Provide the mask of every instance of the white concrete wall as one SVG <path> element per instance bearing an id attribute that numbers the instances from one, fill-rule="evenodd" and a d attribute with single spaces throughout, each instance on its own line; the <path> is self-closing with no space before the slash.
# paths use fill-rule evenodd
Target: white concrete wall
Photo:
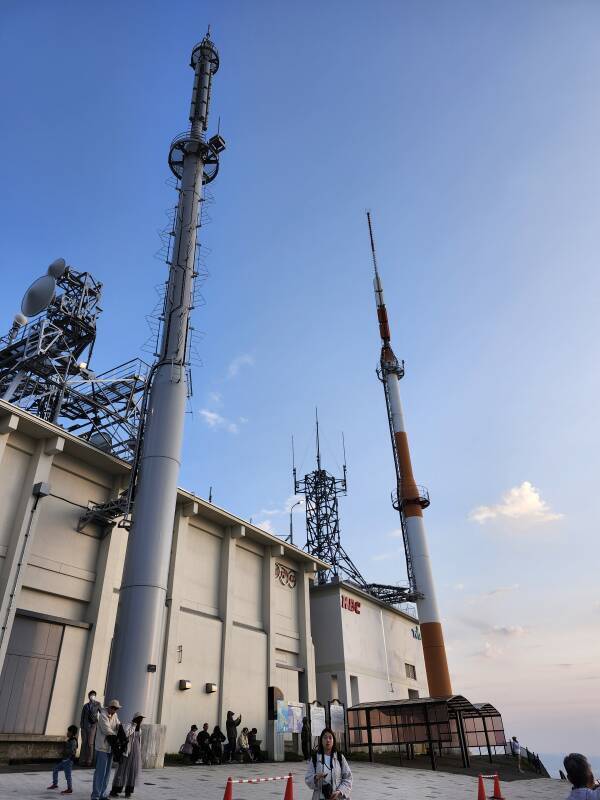
<path id="1" fill-rule="evenodd" d="M 317 697 L 323 704 L 332 698 L 332 675 L 337 675 L 339 699 L 348 706 L 352 705 L 351 676 L 356 676 L 358 683 L 358 702 L 407 698 L 409 688 L 418 690 L 420 696 L 428 695 L 421 643 L 411 632 L 418 624 L 344 586 L 332 587 L 326 589 L 316 588 L 311 592 L 311 620 L 316 652 Z M 341 599 L 342 595 L 360 603 L 360 614 L 342 607 Z M 415 665 L 418 680 L 406 678 L 405 663 Z"/>
<path id="2" fill-rule="evenodd" d="M 17 509 L 17 499 L 24 484 L 33 448 L 33 443 L 24 437 L 16 434 L 12 434 L 6 447 L 0 466 L 0 558 L 4 558 L 11 535 L 14 528 L 14 520 Z"/>
<path id="3" fill-rule="evenodd" d="M 212 618 L 186 611 L 179 611 L 178 637 L 182 650 L 180 664 L 177 647 L 168 653 L 168 658 L 173 663 L 172 680 L 164 688 L 166 701 L 165 706 L 169 711 L 164 720 L 167 727 L 167 752 L 177 752 L 192 724 L 197 724 L 200 729 L 204 722 L 208 722 L 211 729 L 218 723 L 218 693 L 206 693 L 205 684 L 209 682 L 220 684 L 221 619 Z M 191 681 L 191 689 L 183 691 L 179 690 L 179 681 L 183 679 Z"/>
<path id="4" fill-rule="evenodd" d="M 267 686 L 279 684 L 290 701 L 315 699 L 315 674 L 308 602 L 308 580 L 305 557 L 297 561 L 289 549 L 256 531 L 247 537 L 242 526 L 235 527 L 215 509 L 205 515 L 197 503 L 183 497 L 174 524 L 165 655 L 162 676 L 161 721 L 167 725 L 167 752 L 177 752 L 191 724 L 224 725 L 227 709 L 242 714 L 245 725 L 257 727 L 260 739 L 267 740 Z M 87 623 L 87 627 L 66 623 L 46 730 L 47 735 L 62 735 L 69 724 L 78 724 L 81 707 L 90 688 L 103 698 L 128 535 L 126 529 L 115 527 L 106 534 L 91 524 L 78 533 L 77 522 L 88 503 L 106 501 L 126 484 L 127 475 L 117 462 L 97 452 L 70 442 L 68 451 L 52 454 L 48 477 L 53 496 L 40 499 L 17 608 L 74 623 Z M 25 499 L 31 496 L 32 467 L 40 441 L 19 431 L 0 432 L 0 565 L 21 526 Z M 296 572 L 296 586 L 282 585 L 274 573 L 277 562 Z M 191 680 L 192 689 L 180 691 L 179 680 Z M 216 683 L 217 692 L 206 693 L 205 683 Z M 293 666 L 293 670 L 277 667 L 277 663 Z M 39 437 L 52 435 L 40 429 Z M 227 659 L 221 658 L 225 644 Z"/>

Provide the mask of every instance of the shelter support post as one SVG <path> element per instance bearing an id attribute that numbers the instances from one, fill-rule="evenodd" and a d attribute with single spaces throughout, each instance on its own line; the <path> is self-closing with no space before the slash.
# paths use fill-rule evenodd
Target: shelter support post
<path id="1" fill-rule="evenodd" d="M 427 705 L 424 705 L 423 709 L 425 718 L 427 732 L 428 744 L 430 757 L 432 770 L 436 770 L 437 769 L 434 745 L 431 734 L 431 729 Z"/>
<path id="2" fill-rule="evenodd" d="M 372 734 L 370 709 L 366 709 L 367 729 L 368 749 L 369 759 L 371 763 L 374 761 L 373 752 Z"/>

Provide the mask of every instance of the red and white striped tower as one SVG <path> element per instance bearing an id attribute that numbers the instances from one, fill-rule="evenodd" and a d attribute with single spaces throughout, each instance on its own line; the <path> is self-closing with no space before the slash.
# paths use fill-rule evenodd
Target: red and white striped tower
<path id="1" fill-rule="evenodd" d="M 379 328 L 382 344 L 379 375 L 384 387 L 396 469 L 397 491 L 393 497 L 395 507 L 399 511 L 404 542 L 411 595 L 416 602 L 420 625 L 429 692 L 431 697 L 450 697 L 452 692 L 441 622 L 437 602 L 422 510 L 430 504 L 427 491 L 416 484 L 413 474 L 409 448 L 400 394 L 400 380 L 404 374 L 404 364 L 398 360 L 392 349 L 390 330 L 380 277 L 378 272 L 370 213 L 367 212 L 368 223 L 375 274 L 374 283 Z"/>

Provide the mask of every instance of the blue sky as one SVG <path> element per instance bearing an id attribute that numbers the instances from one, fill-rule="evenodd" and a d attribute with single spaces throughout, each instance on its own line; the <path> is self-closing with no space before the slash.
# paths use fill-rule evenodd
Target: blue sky
<path id="1" fill-rule="evenodd" d="M 455 689 L 501 707 L 508 730 L 537 750 L 598 752 L 600 590 L 598 586 L 598 312 L 600 84 L 599 5 L 593 2 L 338 2 L 316 3 L 236 2 L 20 3 L 5 0 L 0 15 L 2 277 L 0 312 L 7 329 L 25 288 L 57 256 L 105 281 L 104 306 L 94 364 L 99 371 L 138 355 L 149 335 L 144 318 L 152 309 L 166 269 L 155 257 L 166 211 L 175 201 L 166 160 L 170 139 L 186 127 L 192 76 L 187 61 L 210 21 L 222 64 L 214 84 L 212 119 L 228 142 L 203 238 L 209 249 L 205 304 L 194 313 L 203 367 L 196 368 L 181 483 L 233 511 L 285 534 L 288 516 L 282 512 L 291 494 L 290 436 L 294 433 L 299 466 L 312 469 L 313 414 L 319 405 L 325 465 L 337 471 L 345 431 L 350 493 L 340 501 L 344 545 L 365 575 L 382 582 L 404 580 L 405 569 L 389 494 L 394 481 L 382 392 L 374 373 L 379 351 L 364 208 L 371 208 L 396 353 L 407 361 L 402 389 L 416 475 L 433 496 L 427 522 Z M 297 536 L 304 534 L 301 513 L 295 523 Z"/>

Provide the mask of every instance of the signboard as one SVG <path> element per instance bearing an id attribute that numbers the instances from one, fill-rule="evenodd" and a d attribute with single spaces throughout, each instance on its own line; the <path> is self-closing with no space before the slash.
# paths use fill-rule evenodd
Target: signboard
<path id="1" fill-rule="evenodd" d="M 314 738 L 319 738 L 323 730 L 326 726 L 326 722 L 325 707 L 314 705 L 310 707 L 310 713 L 311 735 Z"/>
<path id="2" fill-rule="evenodd" d="M 305 715 L 305 708 L 304 704 L 289 703 L 284 700 L 277 700 L 277 709 L 276 732 L 281 734 L 286 733 L 301 733 L 302 727 L 302 720 Z"/>
<path id="3" fill-rule="evenodd" d="M 341 595 L 341 606 L 345 609 L 360 615 L 361 602 L 349 597 L 345 595 Z"/>
<path id="4" fill-rule="evenodd" d="M 329 708 L 330 714 L 330 726 L 334 732 L 345 733 L 345 707 L 341 704 L 335 704 L 331 703 Z"/>

